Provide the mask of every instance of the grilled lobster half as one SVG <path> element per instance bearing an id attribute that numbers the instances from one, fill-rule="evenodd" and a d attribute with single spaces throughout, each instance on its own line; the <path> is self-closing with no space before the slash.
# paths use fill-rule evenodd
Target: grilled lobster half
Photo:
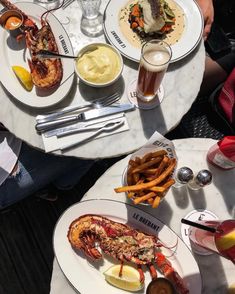
<path id="1" fill-rule="evenodd" d="M 23 32 L 22 35 L 18 36 L 18 40 L 22 38 L 25 38 L 27 48 L 28 48 L 31 56 L 31 60 L 28 60 L 29 65 L 33 82 L 36 87 L 41 90 L 50 90 L 59 85 L 62 79 L 63 75 L 63 70 L 61 60 L 58 58 L 53 59 L 45 58 L 41 58 L 37 57 L 37 53 L 41 50 L 48 50 L 53 52 L 58 53 L 58 49 L 54 35 L 48 22 L 46 19 L 49 10 L 42 14 L 41 19 L 41 28 L 39 29 L 34 21 L 27 16 L 26 14 L 13 4 L 7 0 L 0 0 L 0 4 L 1 4 L 7 9 L 12 10 L 10 9 L 16 10 L 22 14 L 24 19 L 22 28 Z"/>
<path id="2" fill-rule="evenodd" d="M 172 266 L 170 262 L 162 253 L 160 249 L 163 245 L 156 236 L 152 235 L 146 234 L 127 225 L 116 222 L 99 215 L 87 214 L 80 217 L 72 222 L 70 225 L 67 236 L 70 243 L 73 249 L 82 251 L 89 257 L 94 260 L 98 260 L 102 258 L 100 251 L 96 247 L 97 243 L 102 251 L 102 252 L 121 262 L 120 273 L 121 277 L 122 266 L 125 261 L 131 262 L 137 265 L 137 268 L 140 274 L 140 282 L 144 282 L 144 274 L 141 266 L 146 265 L 149 269 L 152 278 L 157 278 L 157 273 L 153 263 L 155 263 L 162 274 L 172 282 L 178 292 L 182 294 L 190 293 L 183 280 Z"/>

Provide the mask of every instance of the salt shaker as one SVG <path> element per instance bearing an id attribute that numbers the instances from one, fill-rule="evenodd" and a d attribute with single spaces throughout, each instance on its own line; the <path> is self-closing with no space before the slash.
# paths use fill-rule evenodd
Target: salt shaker
<path id="1" fill-rule="evenodd" d="M 175 178 L 175 182 L 173 186 L 173 187 L 178 188 L 179 188 L 185 185 L 191 180 L 193 179 L 193 172 L 190 168 L 186 167 L 182 167 L 177 170 L 176 169 Z"/>
<path id="2" fill-rule="evenodd" d="M 204 170 L 199 171 L 195 177 L 190 181 L 188 183 L 188 187 L 193 190 L 198 190 L 205 186 L 210 184 L 212 181 L 212 173 L 208 170 L 204 169 Z"/>

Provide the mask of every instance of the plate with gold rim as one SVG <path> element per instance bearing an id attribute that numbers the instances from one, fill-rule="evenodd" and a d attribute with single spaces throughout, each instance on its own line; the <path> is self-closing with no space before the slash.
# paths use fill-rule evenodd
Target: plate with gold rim
<path id="1" fill-rule="evenodd" d="M 180 275 L 189 289 L 191 294 L 201 294 L 202 283 L 199 268 L 191 252 L 179 236 L 165 224 L 151 214 L 147 213 L 140 209 L 128 204 L 114 200 L 102 199 L 90 199 L 75 204 L 69 208 L 62 214 L 57 223 L 54 230 L 53 239 L 54 252 L 57 260 L 62 271 L 65 276 L 74 288 L 81 293 L 88 294 L 94 294 L 94 284 L 96 293 L 101 294 L 107 293 L 112 294 L 123 294 L 128 292 L 112 286 L 105 281 L 104 273 L 112 264 L 119 264 L 118 261 L 106 256 L 102 260 L 96 261 L 89 260 L 83 253 L 73 250 L 68 240 L 67 236 L 70 224 L 76 219 L 86 214 L 94 214 L 103 216 L 117 222 L 127 224 L 148 234 L 157 235 L 158 237 L 165 246 L 161 247 L 162 252 L 172 264 L 175 269 Z M 150 275 L 146 268 L 143 268 L 145 275 L 145 287 L 137 293 L 145 293 L 147 286 L 151 280 Z M 171 245 L 174 249 L 170 250 Z M 128 264 L 133 266 L 135 264 Z M 157 273 L 161 276 L 160 272 Z"/>
<path id="2" fill-rule="evenodd" d="M 26 46 L 24 41 L 18 42 L 14 38 L 10 37 L 8 32 L 1 27 L 0 28 L 0 44 L 1 42 L 0 51 L 1 60 L 0 73 L 0 81 L 9 94 L 21 103 L 34 108 L 45 108 L 56 104 L 66 97 L 72 86 L 74 77 L 74 60 L 64 59 L 61 60 L 63 69 L 63 77 L 59 86 L 52 91 L 47 90 L 39 91 L 34 87 L 33 87 L 32 91 L 28 91 L 22 86 L 11 68 L 14 65 L 19 65 L 29 70 L 28 59 L 30 58 L 29 51 Z M 73 55 L 73 50 L 71 42 L 67 34 L 59 20 L 50 12 L 47 17 L 48 22 L 50 25 L 53 33 L 55 37 L 59 52 L 66 55 Z M 32 19 L 35 21 L 39 28 L 41 27 L 40 19 L 42 14 L 47 10 L 45 8 L 34 3 L 24 2 L 14 4 Z"/>
<path id="3" fill-rule="evenodd" d="M 169 43 L 172 49 L 172 56 L 171 63 L 178 61 L 190 54 L 198 45 L 202 37 L 204 22 L 200 9 L 196 1 L 174 0 L 166 0 L 176 15 L 176 20 L 172 30 L 163 40 Z M 132 31 L 128 22 L 129 10 L 129 6 L 138 0 L 110 0 L 105 9 L 104 16 L 104 32 L 109 42 L 119 50 L 121 54 L 127 58 L 136 62 L 140 60 L 141 47 L 145 40 L 138 37 L 137 34 Z"/>

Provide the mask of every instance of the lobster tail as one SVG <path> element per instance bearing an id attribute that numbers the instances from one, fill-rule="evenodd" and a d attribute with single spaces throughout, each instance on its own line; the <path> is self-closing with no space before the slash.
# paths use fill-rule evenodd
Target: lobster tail
<path id="1" fill-rule="evenodd" d="M 166 259 L 166 258 L 161 252 L 157 252 L 156 255 L 155 261 L 157 265 L 157 266 L 164 276 L 170 280 L 173 284 L 178 292 L 178 293 L 183 294 L 188 294 L 189 292 L 189 291 L 184 283 L 183 279 L 180 276 L 175 270 L 172 266 L 170 261 Z"/>

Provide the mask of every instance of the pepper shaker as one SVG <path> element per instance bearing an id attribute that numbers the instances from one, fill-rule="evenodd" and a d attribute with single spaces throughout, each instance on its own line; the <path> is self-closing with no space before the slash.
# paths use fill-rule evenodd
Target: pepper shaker
<path id="1" fill-rule="evenodd" d="M 199 171 L 195 177 L 190 181 L 188 183 L 188 187 L 193 190 L 198 190 L 202 188 L 207 185 L 209 185 L 212 181 L 212 173 L 208 170 L 204 169 L 204 170 Z"/>
<path id="2" fill-rule="evenodd" d="M 174 177 L 175 181 L 174 186 L 172 187 L 179 188 L 185 185 L 191 180 L 193 179 L 193 172 L 190 168 L 186 167 L 182 167 L 177 170 L 176 169 L 175 178 Z"/>

